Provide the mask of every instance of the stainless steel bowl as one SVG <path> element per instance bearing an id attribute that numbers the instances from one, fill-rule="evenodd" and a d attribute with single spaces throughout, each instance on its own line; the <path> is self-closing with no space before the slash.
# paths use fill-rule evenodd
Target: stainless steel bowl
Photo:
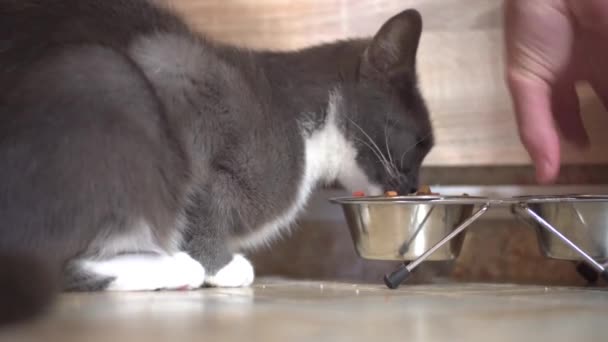
<path id="1" fill-rule="evenodd" d="M 487 199 L 480 197 L 458 196 L 447 197 L 433 196 L 417 196 L 381 197 L 359 197 L 335 198 L 330 201 L 341 205 L 358 255 L 366 259 L 408 261 L 417 259 L 471 216 L 475 207 L 486 203 Z M 451 260 L 459 256 L 465 234 L 461 233 L 436 250 L 425 260 Z"/>
<path id="2" fill-rule="evenodd" d="M 593 258 L 604 261 L 608 259 L 608 196 L 590 195 L 561 195 L 559 196 L 529 196 L 516 198 L 520 205 L 524 204 L 568 239 Z M 569 246 L 555 234 L 545 228 L 536 220 L 522 212 L 515 210 L 517 214 L 536 229 L 540 249 L 543 255 L 550 258 L 564 260 L 580 260 L 584 259 L 573 248 Z"/>

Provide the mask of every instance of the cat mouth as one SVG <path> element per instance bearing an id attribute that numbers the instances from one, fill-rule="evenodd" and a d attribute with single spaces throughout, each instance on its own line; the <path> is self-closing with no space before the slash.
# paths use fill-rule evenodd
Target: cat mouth
<path id="1" fill-rule="evenodd" d="M 400 195 L 407 195 L 416 193 L 419 189 L 418 185 L 413 185 L 405 183 L 401 183 L 403 184 L 390 184 L 384 187 L 383 193 L 392 192 L 394 192 Z"/>

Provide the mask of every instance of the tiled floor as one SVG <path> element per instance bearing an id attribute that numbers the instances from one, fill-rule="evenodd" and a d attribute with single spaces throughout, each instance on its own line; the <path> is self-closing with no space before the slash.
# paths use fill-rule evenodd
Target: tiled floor
<path id="1" fill-rule="evenodd" d="M 606 341 L 608 337 L 608 291 L 598 289 L 469 284 L 420 286 L 405 286 L 392 292 L 381 285 L 362 285 L 320 282 L 296 282 L 267 279 L 261 279 L 252 289 L 208 289 L 192 292 L 114 294 L 78 294 L 64 295 L 52 313 L 38 321 L 0 332 L 0 341 L 54 341 L 77 342 L 102 341 L 106 342 L 205 341 L 368 341 L 380 339 L 391 341 Z"/>

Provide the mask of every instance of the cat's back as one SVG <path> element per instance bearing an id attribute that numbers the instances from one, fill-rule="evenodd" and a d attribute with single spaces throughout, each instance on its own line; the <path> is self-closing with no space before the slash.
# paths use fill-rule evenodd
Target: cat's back
<path id="1" fill-rule="evenodd" d="M 87 44 L 107 46 L 116 49 L 123 49 L 139 36 L 152 32 L 170 32 L 187 34 L 189 30 L 186 24 L 170 11 L 149 0 L 0 0 L 0 74 L 4 77 L 13 72 L 44 56 L 47 51 L 66 46 Z"/>

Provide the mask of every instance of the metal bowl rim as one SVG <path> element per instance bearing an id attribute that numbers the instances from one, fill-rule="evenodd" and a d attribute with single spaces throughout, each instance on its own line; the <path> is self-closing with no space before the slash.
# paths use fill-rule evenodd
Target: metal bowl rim
<path id="1" fill-rule="evenodd" d="M 356 197 L 339 197 L 331 198 L 329 202 L 340 204 L 408 204 L 412 205 L 429 204 L 449 204 L 456 205 L 479 204 L 486 204 L 495 201 L 487 197 L 475 196 L 443 196 L 426 195 L 422 196 L 398 196 L 392 197 L 378 196 Z"/>
<path id="2" fill-rule="evenodd" d="M 608 195 L 592 194 L 565 194 L 563 195 L 533 195 L 521 196 L 513 197 L 513 200 L 518 203 L 529 203 L 533 204 L 554 203 L 562 203 L 585 202 L 604 202 L 608 203 Z"/>

